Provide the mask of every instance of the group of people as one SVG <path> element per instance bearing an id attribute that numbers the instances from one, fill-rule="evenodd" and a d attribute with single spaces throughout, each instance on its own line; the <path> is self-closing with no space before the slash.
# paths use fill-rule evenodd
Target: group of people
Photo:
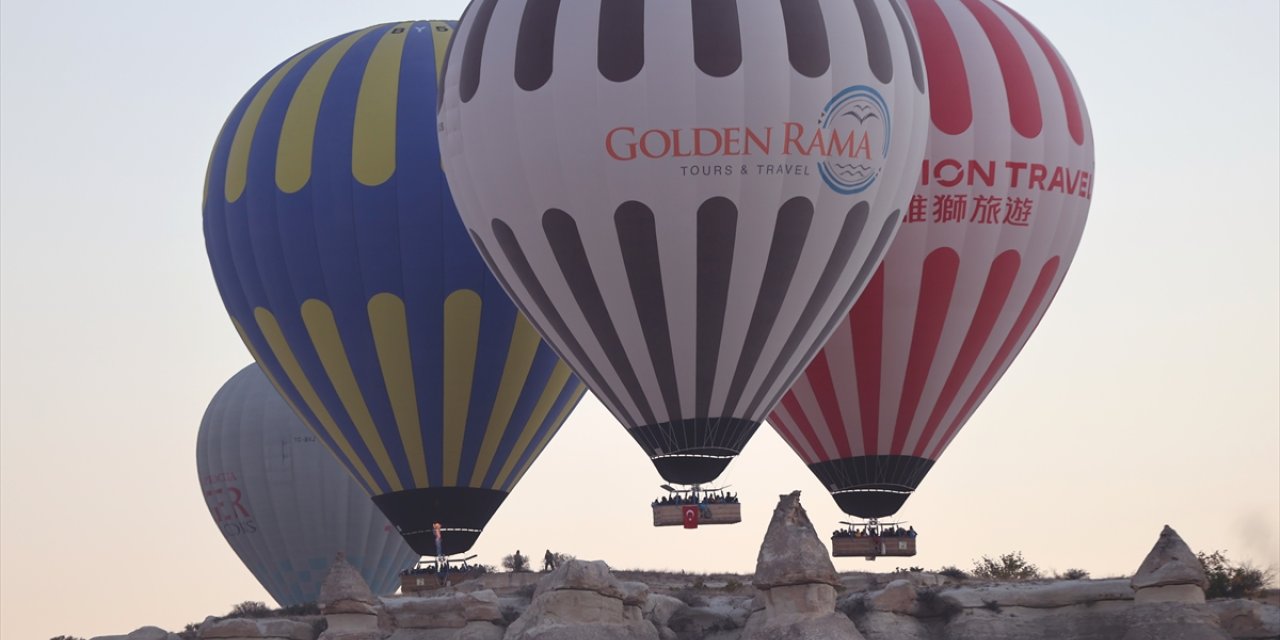
<path id="1" fill-rule="evenodd" d="M 878 527 L 870 524 L 864 527 L 851 526 L 833 531 L 832 537 L 841 537 L 862 538 L 867 537 L 890 538 L 914 538 L 918 535 L 913 526 L 905 529 L 896 526 Z"/>
<path id="2" fill-rule="evenodd" d="M 725 492 L 716 492 L 714 493 L 704 493 L 699 495 L 689 494 L 682 495 L 674 494 L 656 499 L 652 502 L 652 506 L 667 506 L 729 504 L 738 504 L 738 498 L 735 493 Z"/>

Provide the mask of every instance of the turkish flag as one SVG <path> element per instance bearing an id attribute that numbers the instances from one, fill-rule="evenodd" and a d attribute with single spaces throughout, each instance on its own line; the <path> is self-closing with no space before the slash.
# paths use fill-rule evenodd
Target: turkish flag
<path id="1" fill-rule="evenodd" d="M 682 505 L 683 526 L 687 529 L 697 529 L 699 522 L 699 506 L 695 505 Z"/>

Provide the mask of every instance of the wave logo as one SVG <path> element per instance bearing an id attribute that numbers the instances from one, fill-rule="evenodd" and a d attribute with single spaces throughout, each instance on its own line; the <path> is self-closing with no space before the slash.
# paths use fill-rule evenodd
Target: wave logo
<path id="1" fill-rule="evenodd" d="M 857 85 L 845 89 L 837 94 L 828 102 L 819 118 L 823 132 L 835 139 L 859 140 L 854 154 L 830 156 L 818 166 L 819 172 L 827 186 L 836 192 L 845 195 L 861 193 L 871 187 L 879 176 L 890 149 L 891 121 L 888 105 L 878 91 L 865 85 Z M 876 140 L 882 140 L 882 145 L 873 144 Z"/>

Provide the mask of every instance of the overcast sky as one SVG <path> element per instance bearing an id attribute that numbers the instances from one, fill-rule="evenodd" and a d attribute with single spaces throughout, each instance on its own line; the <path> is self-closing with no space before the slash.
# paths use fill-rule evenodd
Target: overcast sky
<path id="1" fill-rule="evenodd" d="M 270 67 L 319 40 L 370 24 L 403 19 L 457 19 L 464 2 L 54 2 L 0 3 L 0 602 L 0 636 L 16 639 L 124 633 L 148 623 L 176 629 L 245 600 L 270 600 L 219 535 L 204 505 L 196 478 L 194 448 L 199 419 L 217 387 L 250 360 L 223 310 L 205 257 L 199 196 L 210 146 L 231 107 Z M 922 531 L 919 556 L 902 563 L 838 559 L 839 570 L 970 566 L 978 557 L 1017 550 L 1047 571 L 1085 568 L 1096 577 L 1132 574 L 1167 522 L 1197 550 L 1224 549 L 1231 558 L 1274 567 L 1280 560 L 1280 4 L 1274 0 L 1010 2 L 1053 40 L 1073 69 L 1091 113 L 1097 146 L 1097 179 L 1090 220 L 1071 273 L 1031 342 L 900 514 Z M 589 394 L 488 527 L 474 551 L 492 565 L 517 548 L 536 555 L 549 548 L 625 568 L 750 572 L 776 495 L 797 489 L 821 533 L 844 518 L 814 477 L 771 429 L 764 427 L 723 477 L 745 499 L 742 525 L 689 531 L 651 528 L 648 506 L 660 480 L 636 444 Z"/>

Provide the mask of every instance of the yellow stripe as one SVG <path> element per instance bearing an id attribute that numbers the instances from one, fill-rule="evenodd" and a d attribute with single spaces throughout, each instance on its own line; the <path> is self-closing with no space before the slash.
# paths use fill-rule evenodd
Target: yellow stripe
<path id="1" fill-rule="evenodd" d="M 414 480 L 414 487 L 427 488 L 429 483 L 414 381 L 405 306 L 401 298 L 389 293 L 379 293 L 368 302 L 368 312 L 380 366 L 404 450 L 408 459 Z"/>
<path id="2" fill-rule="evenodd" d="M 437 81 L 441 77 L 446 54 L 451 40 L 454 34 L 452 29 L 449 24 L 443 21 L 431 21 L 430 24 L 435 50 L 436 75 Z"/>
<path id="3" fill-rule="evenodd" d="M 490 415 L 475 468 L 469 486 L 482 487 L 521 392 L 527 379 L 540 342 L 539 335 L 522 313 L 517 313 L 515 325 L 495 402 Z"/>
<path id="4" fill-rule="evenodd" d="M 277 70 L 260 89 L 248 106 L 236 130 L 230 151 L 225 182 L 224 193 L 227 202 L 236 202 L 243 194 L 247 181 L 247 168 L 250 149 L 259 120 L 267 102 L 282 79 L 300 61 L 323 43 L 319 43 L 294 56 Z"/>
<path id="5" fill-rule="evenodd" d="M 403 490 L 403 486 L 393 465 L 364 399 L 349 362 L 332 311 L 325 303 L 317 299 L 309 299 L 303 303 L 301 311 L 304 323 L 327 375 L 345 409 L 382 473 L 394 491 Z"/>
<path id="6" fill-rule="evenodd" d="M 549 441 L 559 430 L 569 414 L 575 407 L 587 390 L 584 384 L 579 383 L 577 389 L 569 400 L 563 407 L 546 433 L 541 439 L 533 453 L 524 463 L 510 484 L 510 488 L 516 486 L 523 477 L 534 460 L 538 458 Z"/>
<path id="7" fill-rule="evenodd" d="M 323 97 L 336 66 L 358 40 L 377 27 L 371 27 L 346 36 L 326 51 L 307 72 L 290 102 L 281 131 L 276 163 L 276 185 L 283 193 L 295 193 L 306 185 L 311 175 L 313 147 L 318 116 Z"/>
<path id="8" fill-rule="evenodd" d="M 357 101 L 353 136 L 352 165 L 353 174 L 360 183 L 369 186 L 376 186 L 388 180 L 395 173 L 396 125 L 400 64 L 405 41 L 412 22 L 398 24 L 384 35 L 375 47 L 366 67 Z"/>
<path id="9" fill-rule="evenodd" d="M 467 422 L 479 335 L 482 303 L 477 292 L 463 289 L 450 294 L 444 303 L 444 329 L 443 438 L 443 482 L 445 486 L 457 486 L 459 468 Z"/>
<path id="10" fill-rule="evenodd" d="M 524 427 L 516 443 L 497 477 L 493 487 L 501 487 L 506 484 L 506 480 L 513 470 L 514 466 L 527 448 L 538 428 L 542 424 L 555 401 L 562 391 L 571 374 L 569 367 L 562 361 L 558 361 L 539 400 Z"/>
<path id="11" fill-rule="evenodd" d="M 292 384 L 312 412 L 321 423 L 330 437 L 337 445 L 348 462 L 354 466 L 373 494 L 379 493 L 379 486 L 340 430 L 302 370 L 287 342 L 275 318 L 266 308 L 258 307 L 254 312 L 258 326 L 277 360 Z M 255 360 L 262 361 L 250 345 Z M 244 339 L 243 331 L 237 323 L 237 329 L 241 331 Z M 250 344 L 246 338 L 246 344 Z"/>

